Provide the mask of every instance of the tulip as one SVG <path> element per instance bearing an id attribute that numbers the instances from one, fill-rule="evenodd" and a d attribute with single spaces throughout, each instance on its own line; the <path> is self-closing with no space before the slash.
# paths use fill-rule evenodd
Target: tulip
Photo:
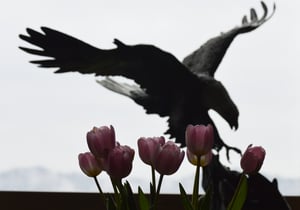
<path id="1" fill-rule="evenodd" d="M 98 158 L 106 158 L 110 150 L 111 150 L 116 146 L 115 133 L 113 126 L 107 127 L 108 126 L 103 126 L 98 128 L 94 127 L 92 130 L 87 133 L 87 140 L 88 146 L 91 152 Z"/>
<path id="2" fill-rule="evenodd" d="M 164 137 L 158 137 L 148 138 L 142 137 L 138 139 L 138 147 L 139 155 L 142 161 L 147 164 L 153 166 L 154 166 L 155 163 L 159 152 L 160 152 L 162 145 L 166 144 L 165 143 L 165 141 Z"/>
<path id="3" fill-rule="evenodd" d="M 190 163 L 197 166 L 198 164 L 200 165 L 198 166 L 204 167 L 208 165 L 211 161 L 213 156 L 212 151 L 209 151 L 207 154 L 203 155 L 200 156 L 200 162 L 199 164 L 198 162 L 198 157 L 191 152 L 187 149 L 187 157 Z"/>
<path id="4" fill-rule="evenodd" d="M 204 155 L 208 153 L 212 148 L 213 147 L 214 135 L 213 127 L 210 124 L 206 126 L 202 125 L 195 125 L 197 126 L 189 125 L 187 126 L 185 135 L 186 137 L 186 143 L 187 149 L 195 155 L 198 156 Z"/>
<path id="5" fill-rule="evenodd" d="M 109 153 L 107 159 L 107 173 L 114 179 L 121 179 L 129 175 L 131 171 L 132 167 L 132 163 L 134 156 L 134 150 L 127 146 L 123 146 L 119 145 L 112 149 Z"/>
<path id="6" fill-rule="evenodd" d="M 154 166 L 156 170 L 157 171 L 162 175 L 170 175 L 176 172 L 181 164 L 183 160 L 184 156 L 184 151 L 181 151 L 179 147 L 173 142 L 172 141 L 168 141 L 162 146 L 161 150 L 158 155 L 156 159 L 155 166 Z"/>
<path id="7" fill-rule="evenodd" d="M 240 163 L 241 167 L 246 174 L 256 174 L 260 169 L 263 163 L 265 156 L 265 151 L 263 147 L 257 146 L 252 147 L 252 145 L 249 145 L 242 157 Z"/>
<path id="8" fill-rule="evenodd" d="M 79 165 L 81 169 L 87 176 L 91 177 L 95 177 L 100 174 L 100 173 L 102 170 L 102 168 L 98 161 L 96 159 L 94 155 L 90 152 L 85 152 L 87 153 L 81 153 L 78 155 Z"/>

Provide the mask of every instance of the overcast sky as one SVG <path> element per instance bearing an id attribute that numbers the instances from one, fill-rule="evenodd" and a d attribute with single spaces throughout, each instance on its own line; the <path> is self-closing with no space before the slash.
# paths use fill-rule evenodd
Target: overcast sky
<path id="1" fill-rule="evenodd" d="M 200 0 L 157 0 L 147 1 L 135 0 L 109 1 L 31 0 L 21 1 L 12 0 L 4 2 L 0 9 L 1 38 L 0 103 L 0 171 L 18 167 L 42 166 L 60 172 L 78 171 L 77 154 L 87 150 L 85 135 L 93 126 L 114 125 L 119 142 L 136 148 L 136 140 L 141 136 L 160 136 L 167 128 L 166 120 L 154 115 L 146 115 L 142 108 L 129 99 L 111 92 L 97 84 L 93 75 L 81 75 L 77 73 L 53 74 L 54 69 L 42 69 L 27 62 L 38 58 L 20 51 L 17 46 L 30 46 L 18 38 L 18 34 L 24 33 L 27 26 L 38 30 L 40 26 L 47 26 L 67 33 L 98 47 L 113 48 L 112 40 L 116 37 L 127 44 L 152 44 L 173 54 L 180 60 L 193 51 L 210 38 L 239 25 L 243 16 L 253 7 L 262 15 L 262 9 L 259 1 L 251 0 L 212 0 L 208 1 Z M 210 113 L 215 120 L 221 136 L 228 143 L 244 150 L 250 143 L 263 146 L 268 153 L 261 172 L 271 177 L 300 177 L 300 160 L 299 156 L 300 138 L 299 130 L 300 118 L 300 86 L 299 81 L 300 51 L 299 36 L 300 4 L 298 0 L 276 1 L 277 10 L 273 18 L 257 30 L 237 37 L 229 49 L 215 76 L 224 84 L 240 111 L 239 126 L 238 131 L 232 131 L 224 120 L 214 113 Z M 186 161 L 178 175 L 179 179 L 194 170 Z M 239 157 L 233 154 L 231 164 L 223 159 L 223 163 L 235 169 L 239 169 Z M 144 169 L 136 154 L 136 161 L 133 171 L 138 177 Z M 272 8 L 273 1 L 266 1 L 267 5 Z"/>

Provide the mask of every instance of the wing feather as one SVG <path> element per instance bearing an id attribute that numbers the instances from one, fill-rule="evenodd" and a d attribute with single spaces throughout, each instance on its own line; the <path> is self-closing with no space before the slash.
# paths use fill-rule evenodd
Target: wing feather
<path id="1" fill-rule="evenodd" d="M 261 2 L 262 7 L 264 12 L 261 18 L 258 18 L 256 11 L 252 7 L 250 10 L 250 21 L 245 15 L 242 19 L 242 24 L 239 26 L 232 29 L 225 33 L 221 33 L 220 35 L 209 40 L 203 45 L 198 49 L 191 54 L 184 58 L 183 63 L 186 66 L 194 73 L 200 75 L 204 75 L 202 74 L 208 75 L 213 77 L 227 50 L 231 43 L 237 35 L 249 32 L 254 30 L 259 27 L 267 21 L 272 17 L 274 13 L 276 8 L 274 4 L 272 13 L 268 17 L 268 9 L 265 3 Z"/>
<path id="2" fill-rule="evenodd" d="M 43 60 L 35 60 L 30 62 L 36 64 L 37 64 L 41 67 L 54 67 L 58 68 L 57 73 L 72 71 L 77 71 L 81 73 L 97 73 L 95 66 L 99 66 L 103 65 L 105 66 L 110 65 L 107 63 L 112 61 L 117 55 L 117 50 L 101 50 L 92 46 L 73 37 L 52 29 L 45 27 L 41 27 L 41 30 L 45 33 L 43 34 L 32 29 L 27 29 L 28 36 L 24 35 L 20 35 L 20 38 L 25 41 L 42 49 L 40 50 L 21 47 L 19 48 L 23 50 L 28 53 L 41 56 L 51 57 L 51 59 Z M 111 71 L 110 72 L 113 76 L 116 72 Z"/>
<path id="3" fill-rule="evenodd" d="M 116 39 L 114 41 L 117 47 L 113 49 L 100 49 L 92 46 L 78 39 L 58 31 L 45 27 L 41 27 L 43 34 L 32 29 L 27 29 L 28 35 L 20 35 L 21 39 L 42 49 L 34 49 L 23 47 L 19 47 L 26 52 L 35 55 L 50 57 L 49 59 L 35 60 L 30 62 L 46 68 L 53 67 L 59 69 L 54 73 L 61 73 L 75 71 L 85 74 L 90 73 L 103 76 L 113 76 L 117 75 L 126 77 L 135 81 L 149 93 L 154 94 L 164 95 L 164 97 L 172 92 L 172 85 L 181 83 L 181 81 L 190 81 L 190 77 L 195 77 L 185 66 L 172 55 L 152 45 L 139 45 L 129 46 Z M 169 78 L 171 74 L 172 79 Z"/>

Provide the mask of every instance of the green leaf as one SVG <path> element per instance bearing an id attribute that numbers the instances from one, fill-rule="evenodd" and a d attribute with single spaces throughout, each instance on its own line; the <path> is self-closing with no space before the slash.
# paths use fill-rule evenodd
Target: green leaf
<path id="1" fill-rule="evenodd" d="M 127 198 L 127 202 L 129 210 L 137 210 L 137 208 L 135 202 L 135 201 L 132 189 L 128 181 L 127 180 L 124 184 L 125 190 L 126 190 Z"/>
<path id="2" fill-rule="evenodd" d="M 191 202 L 186 193 L 181 183 L 179 183 L 180 192 L 180 196 L 185 210 L 193 210 L 193 208 Z"/>
<path id="3" fill-rule="evenodd" d="M 233 197 L 227 208 L 227 210 L 241 210 L 243 206 L 247 196 L 248 187 L 247 178 L 245 174 L 242 174 L 240 180 Z"/>
<path id="4" fill-rule="evenodd" d="M 109 195 L 106 203 L 106 209 L 109 210 L 116 210 L 117 209 L 116 204 L 113 198 L 113 196 Z"/>
<path id="5" fill-rule="evenodd" d="M 116 187 L 118 192 L 116 196 L 118 196 L 117 209 L 120 210 L 127 210 L 128 208 L 127 197 L 127 193 L 125 188 L 125 184 L 123 185 L 121 181 L 122 180 L 115 180 Z"/>
<path id="6" fill-rule="evenodd" d="M 150 210 L 150 207 L 149 202 L 147 198 L 144 193 L 140 187 L 138 187 L 138 198 L 139 202 L 140 210 Z"/>
<path id="7" fill-rule="evenodd" d="M 199 198 L 198 210 L 209 210 L 210 208 L 210 204 L 212 196 L 212 189 L 211 185 L 208 189 L 207 193 Z"/>

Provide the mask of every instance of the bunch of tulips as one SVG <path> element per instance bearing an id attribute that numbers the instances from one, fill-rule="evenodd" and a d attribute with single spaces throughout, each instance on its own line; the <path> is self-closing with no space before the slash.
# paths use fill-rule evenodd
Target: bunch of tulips
<path id="1" fill-rule="evenodd" d="M 96 127 L 87 133 L 87 142 L 90 152 L 82 153 L 78 156 L 80 169 L 88 176 L 94 179 L 107 210 L 157 210 L 157 203 L 164 175 L 170 175 L 175 173 L 179 168 L 185 156 L 185 152 L 172 141 L 166 141 L 164 137 L 142 137 L 137 140 L 139 156 L 143 162 L 151 167 L 152 179 L 150 185 L 150 190 L 149 199 L 139 186 L 138 191 L 138 202 L 136 204 L 130 184 L 127 181 L 122 183 L 122 179 L 128 176 L 131 172 L 135 151 L 131 148 L 116 141 L 114 126 L 102 126 L 98 128 Z M 209 210 L 209 192 L 199 200 L 199 186 L 200 168 L 208 165 L 212 159 L 213 154 L 212 149 L 214 141 L 214 131 L 212 125 L 187 125 L 185 139 L 187 148 L 186 155 L 190 163 L 196 166 L 196 168 L 192 198 L 190 200 L 182 185 L 179 184 L 180 193 L 185 210 Z M 254 174 L 259 171 L 263 163 L 265 155 L 265 150 L 260 146 L 253 147 L 250 145 L 246 150 L 242 157 L 240 162 L 243 172 L 235 193 L 227 209 L 228 210 L 237 210 L 241 209 L 246 198 L 247 192 L 247 174 Z M 104 170 L 110 177 L 114 191 L 113 196 L 104 194 L 96 177 Z M 160 176 L 157 184 L 156 177 L 156 171 Z"/>

